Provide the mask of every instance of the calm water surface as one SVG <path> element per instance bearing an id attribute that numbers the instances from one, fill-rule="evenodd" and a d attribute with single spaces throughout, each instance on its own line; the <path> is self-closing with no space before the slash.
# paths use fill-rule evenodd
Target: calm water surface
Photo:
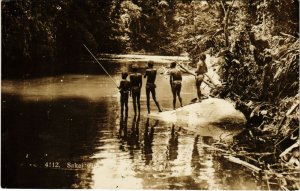
<path id="1" fill-rule="evenodd" d="M 231 163 L 222 157 L 222 153 L 213 150 L 208 146 L 218 141 L 209 136 L 201 136 L 182 127 L 147 118 L 146 111 L 146 102 L 144 85 L 141 98 L 142 112 L 141 117 L 134 117 L 132 110 L 132 101 L 129 102 L 130 110 L 128 116 L 121 119 L 119 114 L 120 110 L 118 91 L 108 77 L 102 74 L 96 75 L 69 75 L 43 78 L 23 81 L 7 80 L 2 81 L 2 186 L 13 188 L 70 188 L 143 189 L 258 189 L 256 181 L 250 172 L 240 166 Z M 164 110 L 171 109 L 171 93 L 169 85 L 169 80 L 160 75 L 157 78 L 157 97 Z M 192 77 L 184 76 L 183 90 L 184 104 L 195 97 L 194 81 Z M 114 79 L 118 80 L 122 70 L 127 69 L 128 65 L 124 64 L 115 64 L 108 67 Z M 156 113 L 156 106 L 152 103 L 152 111 Z"/>

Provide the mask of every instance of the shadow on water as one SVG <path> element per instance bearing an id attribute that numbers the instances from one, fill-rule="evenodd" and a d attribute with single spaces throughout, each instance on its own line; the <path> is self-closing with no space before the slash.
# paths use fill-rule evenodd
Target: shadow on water
<path id="1" fill-rule="evenodd" d="M 89 158 L 93 153 L 97 152 L 97 147 L 104 143 L 98 141 L 102 136 L 98 129 L 105 128 L 98 122 L 109 120 L 114 121 L 114 119 L 106 119 L 105 115 L 108 111 L 107 102 L 90 103 L 87 99 L 69 97 L 52 101 L 28 101 L 24 102 L 21 97 L 2 94 L 2 172 L 3 176 L 2 183 L 2 187 L 31 188 L 70 188 L 74 183 L 78 182 L 78 172 L 65 170 L 66 171 L 59 170 L 66 168 L 67 163 L 86 161 L 93 162 Z M 88 172 L 84 172 L 87 177 L 91 176 Z M 82 187 L 90 187 L 86 185 Z"/>

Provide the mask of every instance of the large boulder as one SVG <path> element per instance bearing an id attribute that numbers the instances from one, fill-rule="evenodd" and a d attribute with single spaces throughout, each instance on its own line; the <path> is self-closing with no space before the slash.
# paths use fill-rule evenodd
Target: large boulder
<path id="1" fill-rule="evenodd" d="M 234 104 L 228 101 L 221 99 L 213 98 L 206 99 L 199 103 L 190 104 L 172 111 L 167 111 L 159 113 L 152 113 L 148 116 L 166 122 L 175 124 L 189 130 L 194 131 L 199 134 L 203 136 L 209 136 L 222 139 L 228 135 L 241 130 L 241 126 L 242 128 L 246 122 L 245 116 L 239 111 L 235 109 Z"/>

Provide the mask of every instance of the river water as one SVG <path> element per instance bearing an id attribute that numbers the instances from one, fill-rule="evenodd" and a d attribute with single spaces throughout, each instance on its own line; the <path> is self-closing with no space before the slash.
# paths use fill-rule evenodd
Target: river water
<path id="1" fill-rule="evenodd" d="M 141 99 L 142 113 L 140 118 L 134 117 L 131 98 L 129 102 L 129 114 L 127 118 L 120 119 L 120 113 L 119 94 L 114 84 L 99 68 L 99 74 L 79 74 L 49 77 L 27 80 L 2 80 L 2 186 L 12 188 L 84 188 L 127 189 L 198 189 L 206 190 L 227 189 L 259 189 L 258 184 L 250 171 L 228 161 L 222 157 L 222 154 L 209 146 L 219 141 L 210 136 L 198 134 L 189 131 L 184 127 L 166 123 L 147 117 L 146 112 L 145 82 L 144 80 Z M 168 79 L 161 75 L 157 75 L 157 97 L 163 109 L 168 111 L 172 106 L 171 93 Z M 184 104 L 188 103 L 192 98 L 196 97 L 193 78 L 188 76 L 184 76 L 182 94 Z M 106 67 L 116 81 L 120 80 L 120 72 L 129 68 L 129 62 L 104 62 Z M 151 108 L 153 112 L 158 112 L 153 102 Z M 156 68 L 160 68 L 161 64 L 156 64 Z"/>

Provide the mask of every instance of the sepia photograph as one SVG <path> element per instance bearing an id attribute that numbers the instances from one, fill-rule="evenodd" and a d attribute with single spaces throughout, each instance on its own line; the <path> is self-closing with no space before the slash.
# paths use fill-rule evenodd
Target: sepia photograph
<path id="1" fill-rule="evenodd" d="M 299 84 L 299 0 L 1 0 L 1 187 L 11 189 L 91 189 L 126 190 L 300 190 Z"/>

